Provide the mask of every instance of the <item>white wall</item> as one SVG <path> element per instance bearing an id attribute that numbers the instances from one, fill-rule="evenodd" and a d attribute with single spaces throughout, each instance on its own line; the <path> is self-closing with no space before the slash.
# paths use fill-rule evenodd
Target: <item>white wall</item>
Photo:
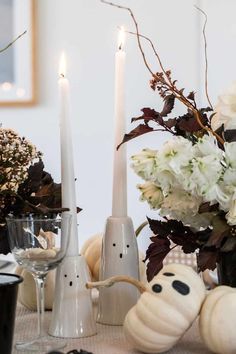
<path id="1" fill-rule="evenodd" d="M 207 31 L 208 49 L 209 71 L 209 92 L 214 103 L 217 96 L 225 90 L 232 82 L 236 80 L 235 66 L 236 60 L 236 21 L 235 17 L 236 9 L 236 4 L 235 0 L 200 0 L 199 5 L 205 10 L 208 15 L 208 24 Z"/>
<path id="2" fill-rule="evenodd" d="M 1 108 L 1 121 L 4 126 L 11 127 L 27 137 L 43 152 L 46 169 L 52 174 L 56 181 L 60 181 L 60 164 L 57 85 L 57 71 L 59 55 L 62 49 L 66 51 L 68 59 L 68 75 L 71 85 L 71 100 L 76 174 L 77 178 L 77 194 L 78 204 L 84 209 L 79 218 L 79 236 L 82 242 L 90 235 L 102 230 L 106 219 L 111 214 L 111 200 L 113 137 L 113 113 L 114 55 L 116 48 L 117 25 L 123 24 L 129 29 L 133 29 L 132 21 L 126 12 L 102 4 L 97 0 L 37 0 L 37 36 L 36 40 L 37 50 L 37 84 L 39 92 L 38 104 L 31 108 Z M 165 67 L 173 69 L 173 76 L 178 79 L 181 87 L 198 90 L 201 79 L 199 47 L 200 36 L 199 27 L 199 15 L 194 8 L 195 0 L 132 0 L 120 1 L 116 1 L 130 6 L 135 12 L 142 32 L 153 39 L 162 57 Z M 138 115 L 141 108 L 149 106 L 158 109 L 159 100 L 149 87 L 149 75 L 142 61 L 135 38 L 129 37 L 126 42 L 127 62 L 126 74 L 127 122 L 127 131 L 130 127 L 129 123 L 132 116 Z M 128 173 L 128 186 L 129 214 L 133 219 L 136 227 L 142 222 L 147 214 L 152 215 L 147 205 L 139 202 L 139 194 L 135 186 L 140 181 L 129 168 Z M 165 137 L 157 133 L 144 136 L 128 144 L 128 156 L 146 147 L 158 148 Z M 148 242 L 149 231 L 145 231 L 140 241 L 144 247 Z M 149 60 L 155 71 L 159 69 L 150 51 Z M 204 0 L 204 3 L 214 4 L 219 1 Z M 215 45 L 212 32 L 208 38 Z M 233 12 L 227 9 L 227 16 L 231 13 L 233 22 Z M 222 55 L 222 51 L 217 47 L 217 53 Z M 228 1 L 233 6 L 234 0 Z M 213 83 L 217 81 L 214 76 Z"/>

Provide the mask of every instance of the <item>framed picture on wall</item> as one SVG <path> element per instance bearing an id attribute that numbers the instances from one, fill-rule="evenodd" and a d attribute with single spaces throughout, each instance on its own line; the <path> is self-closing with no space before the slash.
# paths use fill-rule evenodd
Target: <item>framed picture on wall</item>
<path id="1" fill-rule="evenodd" d="M 11 45 L 7 49 L 0 53 L 0 106 L 25 105 L 31 105 L 35 103 L 35 80 L 34 75 L 35 71 L 34 44 L 34 0 L 0 0 L 0 50 L 5 48 L 8 44 L 13 42 L 17 37 L 21 37 Z"/>

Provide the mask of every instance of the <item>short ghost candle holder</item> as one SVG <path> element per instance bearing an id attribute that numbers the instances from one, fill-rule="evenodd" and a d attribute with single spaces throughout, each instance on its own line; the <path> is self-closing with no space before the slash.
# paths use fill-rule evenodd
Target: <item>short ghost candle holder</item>
<path id="1" fill-rule="evenodd" d="M 91 297 L 91 291 L 86 290 L 86 283 L 90 278 L 87 264 L 83 256 L 77 255 L 79 256 L 66 256 L 64 260 L 57 270 L 55 289 L 55 296 L 53 308 L 53 313 L 49 331 L 50 334 L 57 337 L 70 338 L 78 338 L 91 336 L 96 334 L 96 326 L 94 318 Z"/>
<path id="2" fill-rule="evenodd" d="M 105 231 L 103 239 L 100 274 L 100 281 L 116 275 L 126 275 L 134 278 L 139 279 L 139 269 L 138 250 L 136 238 L 131 218 L 127 217 L 109 217 L 107 220 Z M 98 314 L 98 322 L 103 324 L 116 325 L 122 325 L 126 315 L 130 308 L 136 304 L 139 295 L 136 288 L 131 285 L 119 283 L 110 288 L 100 288 L 99 291 Z"/>

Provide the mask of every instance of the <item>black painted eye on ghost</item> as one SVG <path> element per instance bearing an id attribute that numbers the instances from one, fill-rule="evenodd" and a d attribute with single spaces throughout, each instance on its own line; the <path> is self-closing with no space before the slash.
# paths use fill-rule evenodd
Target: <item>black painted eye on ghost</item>
<path id="1" fill-rule="evenodd" d="M 127 249 L 128 248 L 131 246 L 127 245 Z"/>
<path id="2" fill-rule="evenodd" d="M 113 243 L 113 247 L 117 246 L 115 245 L 117 244 Z"/>
<path id="3" fill-rule="evenodd" d="M 178 280 L 176 280 L 172 282 L 172 286 L 176 291 L 182 295 L 188 295 L 190 292 L 190 287 L 186 284 Z"/>
<path id="4" fill-rule="evenodd" d="M 67 277 L 67 274 L 65 274 L 64 277 Z"/>
<path id="5" fill-rule="evenodd" d="M 154 284 L 152 287 L 153 292 L 158 293 L 160 293 L 162 290 L 162 286 L 159 284 Z"/>
<path id="6" fill-rule="evenodd" d="M 170 272 L 167 272 L 163 273 L 163 275 L 168 276 L 168 277 L 175 276 L 175 274 Z"/>

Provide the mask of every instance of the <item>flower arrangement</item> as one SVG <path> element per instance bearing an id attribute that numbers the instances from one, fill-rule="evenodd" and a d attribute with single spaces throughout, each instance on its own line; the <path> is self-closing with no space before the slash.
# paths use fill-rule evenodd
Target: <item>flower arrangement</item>
<path id="1" fill-rule="evenodd" d="M 134 23 L 135 31 L 126 32 L 136 36 L 139 48 L 145 65 L 151 75 L 150 86 L 163 100 L 164 106 L 160 109 L 143 108 L 141 116 L 132 119 L 132 123 L 137 123 L 136 127 L 125 135 L 120 145 L 149 132 L 162 131 L 167 132 L 173 136 L 159 151 L 151 150 L 147 148 L 132 157 L 132 169 L 146 182 L 138 185 L 141 195 L 141 200 L 147 201 L 151 208 L 157 210 L 162 219 L 154 220 L 148 218 L 148 223 L 154 235 L 151 240 L 146 256 L 147 263 L 147 276 L 149 281 L 159 272 L 163 265 L 163 260 L 173 247 L 180 245 L 184 253 L 198 252 L 197 257 L 199 270 L 214 269 L 219 261 L 223 253 L 236 251 L 236 118 L 235 99 L 236 93 L 235 82 L 225 95 L 220 96 L 218 105 L 214 108 L 208 95 L 207 76 L 208 71 L 206 45 L 205 50 L 206 73 L 205 78 L 205 92 L 208 103 L 207 107 L 199 108 L 196 101 L 196 95 L 194 91 L 186 93 L 184 88 L 179 88 L 177 80 L 173 79 L 171 71 L 165 69 L 159 54 L 150 38 L 140 33 L 138 23 L 131 9 L 105 0 L 100 0 L 105 3 L 128 12 Z M 156 58 L 160 71 L 153 71 L 147 60 L 143 46 L 143 41 L 147 42 L 151 47 Z M 186 113 L 180 116 L 173 116 L 175 101 L 179 101 L 186 109 Z M 207 20 L 207 16 L 201 9 L 197 8 L 205 17 L 203 32 L 205 43 L 206 39 L 205 31 Z"/>
<path id="2" fill-rule="evenodd" d="M 60 185 L 55 183 L 50 175 L 44 171 L 44 166 L 42 160 L 42 155 L 31 142 L 24 138 L 19 136 L 16 132 L 11 129 L 0 128 L 0 252 L 5 254 L 9 252 L 9 248 L 6 235 L 6 217 L 11 213 L 18 216 L 30 213 L 43 214 L 52 214 L 62 211 L 61 206 L 61 196 Z"/>

